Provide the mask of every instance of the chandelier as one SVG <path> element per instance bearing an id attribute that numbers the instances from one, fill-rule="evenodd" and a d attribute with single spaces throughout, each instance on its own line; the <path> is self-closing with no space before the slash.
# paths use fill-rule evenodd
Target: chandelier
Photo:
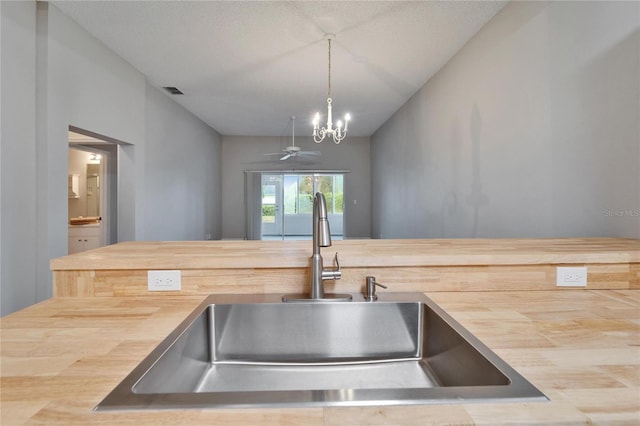
<path id="1" fill-rule="evenodd" d="M 335 129 L 333 126 L 332 117 L 331 79 L 331 42 L 335 35 L 333 34 L 328 34 L 324 37 L 328 40 L 328 84 L 327 107 L 327 122 L 326 127 L 319 128 L 320 114 L 317 112 L 313 120 L 313 136 L 315 143 L 321 143 L 327 135 L 331 135 L 335 143 L 339 144 L 346 136 L 348 128 L 348 123 L 351 117 L 347 113 L 344 118 L 344 123 L 340 120 L 337 121 Z"/>

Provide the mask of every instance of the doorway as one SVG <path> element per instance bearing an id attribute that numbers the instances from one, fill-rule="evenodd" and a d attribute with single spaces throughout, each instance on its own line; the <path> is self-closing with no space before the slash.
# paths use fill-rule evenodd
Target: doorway
<path id="1" fill-rule="evenodd" d="M 69 147 L 68 154 L 69 193 L 68 206 L 68 253 L 72 254 L 117 242 L 117 144 L 87 134 L 79 133 L 80 129 L 70 127 L 68 138 Z"/>

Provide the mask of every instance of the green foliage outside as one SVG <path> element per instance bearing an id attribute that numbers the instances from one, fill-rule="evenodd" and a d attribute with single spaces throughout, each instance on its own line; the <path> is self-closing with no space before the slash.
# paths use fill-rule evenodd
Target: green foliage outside
<path id="1" fill-rule="evenodd" d="M 262 219 L 263 223 L 271 223 L 275 222 L 275 206 L 273 205 L 263 205 L 262 208 Z"/>
<path id="2" fill-rule="evenodd" d="M 344 196 L 343 192 L 336 192 L 335 195 L 336 198 L 335 203 L 335 209 L 334 213 L 343 213 L 344 209 L 344 199 L 343 201 Z"/>
<path id="3" fill-rule="evenodd" d="M 342 214 L 344 211 L 343 176 L 339 175 L 326 176 L 302 175 L 285 175 L 283 183 L 284 187 L 283 200 L 284 214 L 312 214 L 314 191 L 314 187 L 324 194 L 327 203 L 328 213 Z M 263 216 L 263 222 L 273 222 L 275 219 L 275 206 L 268 204 L 263 206 L 262 214 Z M 313 179 L 318 179 L 315 183 Z"/>

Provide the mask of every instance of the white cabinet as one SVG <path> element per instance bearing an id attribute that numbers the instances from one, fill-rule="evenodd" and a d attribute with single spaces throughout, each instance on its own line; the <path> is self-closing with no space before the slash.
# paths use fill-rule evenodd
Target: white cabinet
<path id="1" fill-rule="evenodd" d="M 78 225 L 76 226 L 69 226 L 68 253 L 72 254 L 96 248 L 102 246 L 101 235 L 101 225 Z"/>
<path id="2" fill-rule="evenodd" d="M 79 175 L 77 174 L 69 174 L 68 177 L 68 198 L 79 198 Z"/>

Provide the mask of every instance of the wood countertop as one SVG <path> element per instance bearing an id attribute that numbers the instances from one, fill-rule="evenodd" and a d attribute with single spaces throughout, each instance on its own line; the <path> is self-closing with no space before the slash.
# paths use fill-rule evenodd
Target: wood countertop
<path id="1" fill-rule="evenodd" d="M 372 265 L 379 267 L 395 267 L 457 265 L 499 265 L 640 263 L 640 240 L 612 238 L 586 238 L 550 239 L 466 239 L 352 240 L 334 241 L 332 247 L 323 249 L 323 253 L 328 261 L 335 250 L 340 253 L 341 263 L 346 267 L 364 267 Z M 198 269 L 289 268 L 307 268 L 312 249 L 310 241 L 232 241 L 143 242 L 126 242 L 51 260 L 51 269 L 55 271 L 70 270 Z"/>
<path id="2" fill-rule="evenodd" d="M 359 292 L 366 276 L 374 276 L 396 292 L 547 290 L 556 289 L 557 268 L 561 266 L 584 267 L 588 269 L 587 290 L 640 289 L 640 240 L 612 238 L 572 238 L 568 239 L 503 239 L 353 240 L 335 241 L 332 247 L 323 249 L 324 265 L 329 266 L 334 252 L 339 252 L 343 278 L 337 282 L 326 282 L 329 292 Z M 193 241 L 189 242 L 126 242 L 52 260 L 53 280 L 53 295 L 57 297 L 112 296 L 142 296 L 155 294 L 148 290 L 148 270 L 181 270 L 181 289 L 163 294 L 168 297 L 179 295 L 202 295 L 214 293 L 296 293 L 309 291 L 309 260 L 312 250 L 311 241 Z"/>
<path id="3" fill-rule="evenodd" d="M 92 408 L 108 393 L 202 300 L 204 296 L 144 297 L 82 297 L 54 298 L 1 318 L 1 402 L 0 423 L 4 426 L 19 424 L 108 425 L 218 424 L 261 425 L 303 424 L 308 425 L 425 424 L 607 424 L 640 425 L 640 290 L 583 290 L 571 291 L 450 292 L 427 293 L 430 297 L 547 395 L 552 401 L 545 403 L 462 404 L 423 406 L 280 409 L 166 411 L 146 412 L 92 412 Z M 135 252 L 136 243 L 124 246 Z"/>

